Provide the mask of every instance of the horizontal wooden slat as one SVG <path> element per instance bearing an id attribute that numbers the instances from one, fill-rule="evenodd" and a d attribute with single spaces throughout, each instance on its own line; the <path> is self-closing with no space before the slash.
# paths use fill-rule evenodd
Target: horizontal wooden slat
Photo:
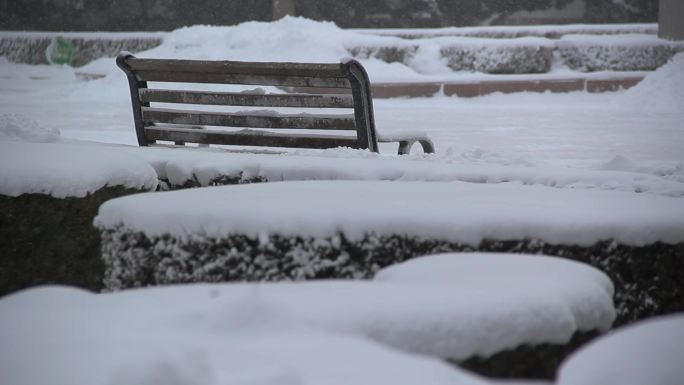
<path id="1" fill-rule="evenodd" d="M 339 147 L 346 147 L 359 148 L 359 144 L 356 138 L 340 136 L 290 135 L 251 130 L 229 131 L 186 129 L 174 129 L 166 127 L 145 127 L 145 134 L 148 140 L 179 141 L 194 143 L 206 143 L 222 145 L 261 146 L 295 148 L 314 148 L 319 149 Z"/>
<path id="2" fill-rule="evenodd" d="M 282 115 L 275 113 L 252 111 L 241 113 L 228 113 L 143 107 L 142 108 L 143 122 L 165 123 L 208 126 L 245 127 L 291 129 L 341 130 L 356 130 L 354 114 L 336 115 L 308 114 L 288 115 Z"/>
<path id="3" fill-rule="evenodd" d="M 243 74 L 227 74 L 198 72 L 194 73 L 190 72 L 146 71 L 135 72 L 138 80 L 143 81 L 172 82 L 195 83 L 241 84 L 249 85 L 315 87 L 332 88 L 350 88 L 350 84 L 348 80 L 344 78 L 323 78 L 294 76 L 272 75 L 274 76 Z"/>
<path id="4" fill-rule="evenodd" d="M 135 71 L 191 72 L 196 72 L 216 74 L 251 75 L 274 76 L 317 77 L 345 78 L 346 74 L 342 65 L 337 63 L 314 63 L 258 62 L 224 61 L 191 60 L 163 59 L 128 58 L 125 62 Z"/>
<path id="5" fill-rule="evenodd" d="M 285 94 L 230 93 L 224 92 L 187 91 L 179 90 L 145 89 L 140 89 L 139 94 L 142 102 L 156 102 L 171 103 L 217 105 L 249 106 L 266 107 L 295 107 L 318 108 L 354 108 L 352 96 L 338 95 Z"/>

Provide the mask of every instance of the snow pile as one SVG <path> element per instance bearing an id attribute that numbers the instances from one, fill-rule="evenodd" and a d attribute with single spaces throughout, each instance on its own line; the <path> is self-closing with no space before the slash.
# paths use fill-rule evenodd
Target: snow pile
<path id="1" fill-rule="evenodd" d="M 122 226 L 128 231 L 143 232 L 149 236 L 198 234 L 221 237 L 231 234 L 242 234 L 252 237 L 262 233 L 326 238 L 342 233 L 349 239 L 359 239 L 368 234 L 389 235 L 404 234 L 476 245 L 484 239 L 507 240 L 537 239 L 556 244 L 591 245 L 602 240 L 613 240 L 628 245 L 645 245 L 655 242 L 676 243 L 684 241 L 684 200 L 653 195 L 585 190 L 567 190 L 536 186 L 521 187 L 517 182 L 486 185 L 457 182 L 452 183 L 328 181 L 269 183 L 188 190 L 124 197 L 109 201 L 102 205 L 94 223 L 101 229 L 112 229 Z"/>
<path id="2" fill-rule="evenodd" d="M 83 197 L 104 187 L 119 186 L 136 189 L 153 190 L 157 184 L 157 175 L 152 167 L 140 159 L 103 146 L 81 145 L 74 143 L 32 143 L 0 141 L 0 195 L 15 196 L 30 193 L 46 194 L 57 198 L 74 197 Z"/>
<path id="3" fill-rule="evenodd" d="M 0 141 L 16 141 L 39 142 L 54 142 L 60 140 L 60 134 L 59 130 L 40 126 L 38 123 L 24 115 L 12 113 L 0 113 Z"/>
<path id="4" fill-rule="evenodd" d="M 29 290 L 0 299 L 0 335 L 4 341 L 0 353 L 0 368 L 5 385 L 38 384 L 102 385 L 123 383 L 133 385 L 176 384 L 192 385 L 287 384 L 424 384 L 483 385 L 485 381 L 436 360 L 395 351 L 358 336 L 322 332 L 308 326 L 285 304 L 281 304 L 272 292 L 259 285 L 211 286 L 204 285 L 127 292 L 114 295 L 97 295 L 71 288 L 49 287 Z M 312 295 L 320 287 L 307 289 Z"/>
<path id="5" fill-rule="evenodd" d="M 684 313 L 649 319 L 618 330 L 602 338 L 597 339 L 576 352 L 562 364 L 557 385 L 599 385 L 610 384 L 633 385 L 678 385 L 684 383 L 684 368 L 681 361 L 684 356 Z"/>
<path id="6" fill-rule="evenodd" d="M 416 285 L 420 287 L 457 287 L 465 291 L 464 295 L 471 295 L 471 290 L 482 294 L 471 296 L 479 302 L 470 309 L 461 309 L 460 321 L 469 318 L 471 323 L 479 325 L 477 332 L 484 338 L 514 347 L 520 335 L 529 333 L 526 340 L 533 344 L 541 342 L 535 340 L 539 333 L 546 333 L 547 329 L 560 328 L 555 332 L 559 336 L 564 334 L 566 338 L 551 342 L 560 343 L 568 341 L 571 334 L 563 333 L 560 329 L 593 330 L 599 325 L 601 330 L 607 330 L 616 316 L 612 308 L 613 284 L 605 274 L 589 265 L 565 259 L 535 255 L 521 255 L 490 253 L 453 253 L 417 258 L 382 269 L 376 275 L 375 280 L 386 283 Z M 488 318 L 478 313 L 477 308 L 494 293 L 508 291 L 513 298 L 526 302 L 522 309 L 504 309 L 517 300 L 511 300 L 500 306 L 508 314 L 505 318 Z M 471 340 L 464 335 L 451 341 L 458 350 L 436 355 L 459 358 L 467 358 L 480 342 Z M 442 338 L 440 343 L 436 340 L 425 348 L 428 354 L 430 348 L 448 349 L 449 340 Z M 487 351 L 479 350 L 486 357 L 502 349 L 498 348 Z M 537 301 L 540 307 L 535 310 L 533 304 Z M 560 313 L 564 320 L 559 322 Z"/>
<path id="7" fill-rule="evenodd" d="M 470 254 L 450 256 L 464 261 L 463 266 L 494 285 L 450 282 L 427 284 L 386 281 L 322 281 L 299 283 L 192 285 L 136 290 L 97 295 L 75 289 L 48 287 L 20 292 L 0 299 L 0 337 L 4 343 L 0 353 L 0 369 L 6 384 L 35 383 L 103 384 L 118 382 L 145 384 L 158 382 L 200 384 L 265 383 L 294 383 L 411 384 L 420 383 L 485 384 L 483 380 L 428 357 L 409 356 L 405 352 L 460 359 L 477 354 L 484 356 L 523 344 L 565 343 L 576 330 L 608 329 L 615 315 L 606 278 L 591 268 L 574 266 L 572 262 L 540 256 L 506 256 L 527 267 L 511 273 L 519 277 L 496 284 L 496 265 L 505 257 Z M 423 270 L 432 273 L 430 257 L 423 259 Z M 37 371 L 31 362 L 41 362 Z"/>
<path id="8" fill-rule="evenodd" d="M 676 55 L 666 64 L 654 72 L 647 75 L 645 79 L 635 86 L 631 88 L 618 98 L 617 102 L 621 105 L 627 108 L 633 108 L 644 111 L 653 112 L 668 112 L 679 113 L 684 112 L 684 52 Z"/>

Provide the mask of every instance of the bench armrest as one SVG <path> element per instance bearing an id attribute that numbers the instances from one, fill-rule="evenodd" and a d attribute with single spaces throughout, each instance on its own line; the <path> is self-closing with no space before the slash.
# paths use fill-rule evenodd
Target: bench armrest
<path id="1" fill-rule="evenodd" d="M 423 149 L 423 153 L 434 153 L 435 149 L 432 140 L 427 137 L 409 137 L 405 138 L 383 139 L 378 139 L 378 142 L 382 143 L 399 142 L 398 154 L 401 155 L 409 154 L 412 147 L 416 142 L 420 143 Z"/>

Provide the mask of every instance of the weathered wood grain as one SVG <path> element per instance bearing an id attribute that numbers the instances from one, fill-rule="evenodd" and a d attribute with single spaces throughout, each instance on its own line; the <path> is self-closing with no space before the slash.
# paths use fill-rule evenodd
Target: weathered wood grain
<path id="1" fill-rule="evenodd" d="M 353 114 L 339 115 L 303 114 L 282 115 L 274 111 L 248 111 L 237 113 L 211 112 L 205 111 L 142 107 L 143 122 L 164 123 L 209 126 L 244 127 L 286 129 L 344 130 L 356 130 L 355 122 Z"/>
<path id="2" fill-rule="evenodd" d="M 352 96 L 343 95 L 286 94 L 233 93 L 227 92 L 192 91 L 160 89 L 140 89 L 139 93 L 141 102 L 155 102 L 185 104 L 220 105 L 271 107 L 341 108 L 354 108 Z"/>
<path id="3" fill-rule="evenodd" d="M 264 131 L 249 130 L 231 131 L 209 130 L 202 130 L 183 128 L 153 127 L 145 127 L 145 133 L 149 140 L 180 141 L 194 143 L 208 143 L 222 145 L 259 146 L 294 148 L 308 148 L 321 149 L 339 147 L 363 148 L 355 137 L 351 137 L 328 135 L 300 135 L 273 133 Z"/>

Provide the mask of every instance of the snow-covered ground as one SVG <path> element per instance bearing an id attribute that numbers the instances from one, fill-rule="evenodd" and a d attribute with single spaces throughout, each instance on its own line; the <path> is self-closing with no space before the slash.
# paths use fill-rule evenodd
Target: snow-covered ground
<path id="1" fill-rule="evenodd" d="M 529 230 L 557 240 L 575 233 L 577 242 L 593 242 L 596 237 L 613 236 L 633 244 L 681 241 L 681 214 L 684 189 L 684 53 L 628 91 L 600 94 L 497 94 L 469 99 L 439 95 L 430 98 L 375 100 L 377 130 L 386 135 L 408 130 L 426 131 L 438 146 L 436 155 L 397 157 L 390 145 L 382 146 L 383 155 L 351 150 L 295 151 L 283 156 L 227 153 L 220 149 L 137 148 L 126 79 L 109 58 L 99 60 L 78 71 L 107 74 L 103 79 L 84 81 L 69 67 L 17 65 L 0 58 L 0 193 L 13 196 L 29 191 L 59 196 L 81 196 L 109 183 L 151 189 L 160 177 L 179 184 L 194 178 L 204 185 L 217 175 L 262 176 L 270 180 L 347 179 L 412 181 L 399 190 L 397 203 L 409 208 L 427 202 L 425 182 L 451 182 L 431 185 L 453 209 L 454 190 L 467 193 L 483 213 L 493 214 L 468 236 L 477 239 L 499 230 L 523 237 Z M 521 260 L 521 265 L 505 267 L 506 274 L 525 274 L 518 280 L 502 282 L 499 269 L 457 265 L 452 279 L 450 265 L 439 262 L 428 268 L 411 263 L 381 273 L 377 282 L 195 286 L 148 289 L 99 296 L 74 289 L 52 287 L 23 292 L 0 299 L 0 371 L 3 383 L 134 384 L 178 383 L 339 384 L 426 383 L 481 384 L 487 381 L 414 353 L 462 357 L 476 353 L 487 354 L 531 340 L 564 342 L 574 330 L 606 329 L 612 321 L 611 289 L 600 273 L 576 264 L 541 269 Z M 348 53 L 339 41 L 369 43 L 381 37 L 339 30 L 328 24 L 308 22 L 300 25 L 251 23 L 228 30 L 197 27 L 176 31 L 163 45 L 140 56 L 254 60 L 335 61 Z M 363 59 L 373 81 L 416 80 L 444 75 L 445 62 L 429 60 L 412 66 Z M 234 187 L 234 194 L 278 190 L 295 194 L 298 186 L 326 189 L 336 183 L 310 183 Z M 335 182 L 351 193 L 368 185 L 377 190 L 376 203 L 392 213 L 392 202 L 386 199 L 388 182 Z M 397 226 L 402 222 L 377 216 L 348 227 Z M 528 315 L 525 310 L 558 321 L 542 325 L 524 317 L 519 322 L 507 323 L 512 314 Z M 540 219 L 532 230 L 516 222 L 527 210 Z M 463 295 L 469 291 L 486 292 L 492 303 Z M 544 210 L 555 210 L 551 226 L 542 227 Z M 490 312 L 498 323 L 483 323 L 479 316 Z M 435 222 L 421 227 L 423 231 L 442 231 Z M 478 74 L 458 73 L 460 79 L 478 79 Z M 120 220 L 121 209 L 109 213 L 113 222 Z M 568 76 L 567 69 L 555 69 L 553 75 Z M 509 284 L 490 291 L 490 283 Z M 545 279 L 530 279 L 533 271 Z M 120 203 L 105 205 L 103 213 Z M 502 334 L 482 335 L 493 329 Z M 509 222 L 500 223 L 502 211 Z M 145 210 L 155 205 L 143 201 Z"/>
<path id="2" fill-rule="evenodd" d="M 684 180 L 684 86 L 684 57 L 680 56 L 649 81 L 628 91 L 599 94 L 576 92 L 564 94 L 496 94 L 475 98 L 442 97 L 380 100 L 374 101 L 377 129 L 386 135 L 407 130 L 428 132 L 436 144 L 439 157 L 464 164 L 485 164 L 535 166 L 550 164 L 564 167 L 611 168 L 652 173 Z M 124 75 L 114 64 L 114 59 L 101 59 L 77 70 L 66 67 L 17 65 L 0 58 L 0 113 L 17 113 L 30 117 L 43 127 L 59 129 L 63 138 L 115 143 L 135 144 L 128 90 Z M 403 39 L 370 35 L 338 29 L 333 24 L 291 19 L 276 23 L 246 23 L 240 26 L 223 28 L 198 26 L 179 30 L 167 35 L 162 45 L 138 56 L 216 59 L 237 58 L 244 60 L 319 61 L 335 62 L 348 54 L 344 45 L 383 43 L 394 38 L 398 44 L 407 44 Z M 410 66 L 371 59 L 362 60 L 373 81 L 394 81 L 443 79 L 447 76 L 462 80 L 481 79 L 484 75 L 473 73 L 454 73 L 446 67 L 446 61 L 427 55 Z M 75 72 L 99 73 L 108 75 L 103 80 L 81 81 Z M 547 76 L 559 77 L 577 76 L 566 68 L 556 68 Z M 607 41 L 626 38 L 612 36 Z"/>
<path id="3" fill-rule="evenodd" d="M 0 299 L 0 370 L 3 374 L 3 384 L 155 384 L 162 383 L 195 384 L 487 384 L 487 380 L 466 373 L 437 360 L 438 356 L 462 359 L 477 354 L 485 356 L 526 343 L 565 343 L 576 330 L 607 330 L 614 319 L 611 281 L 600 271 L 577 262 L 543 256 L 480 254 L 448 254 L 416 260 L 384 271 L 378 281 L 322 281 L 302 283 L 195 285 L 135 290 L 99 295 L 65 287 L 46 287 L 20 292 Z M 422 277 L 420 283 L 405 274 L 416 266 Z M 498 266 L 506 267 L 505 280 Z M 471 279 L 475 273 L 481 280 Z"/>
<path id="4" fill-rule="evenodd" d="M 437 153 L 428 157 L 412 156 L 397 162 L 393 144 L 381 144 L 382 157 L 363 151 L 327 150 L 295 150 L 292 157 L 276 158 L 265 155 L 225 154 L 218 151 L 121 148 L 147 160 L 160 176 L 180 185 L 192 177 L 207 182 L 213 177 L 244 171 L 246 175 L 261 176 L 271 180 L 346 179 L 459 180 L 474 182 L 519 181 L 526 185 L 541 184 L 559 187 L 586 187 L 640 192 L 645 191 L 681 197 L 684 186 L 684 55 L 680 54 L 669 64 L 648 76 L 642 83 L 627 91 L 598 94 L 579 92 L 563 94 L 496 94 L 475 98 L 443 97 L 375 100 L 376 123 L 380 133 L 387 136 L 404 131 L 424 131 L 435 141 Z M 132 145 L 136 143 L 128 91 L 123 73 L 112 67 L 107 78 L 91 81 L 79 81 L 71 68 L 9 64 L 0 60 L 0 137 L 11 141 L 66 142 L 76 140 Z M 26 160 L 40 162 L 41 148 L 25 146 Z M 9 156 L 21 151 L 3 153 L 5 164 L 24 161 Z M 113 66 L 112 60 L 104 60 L 96 65 Z"/>

